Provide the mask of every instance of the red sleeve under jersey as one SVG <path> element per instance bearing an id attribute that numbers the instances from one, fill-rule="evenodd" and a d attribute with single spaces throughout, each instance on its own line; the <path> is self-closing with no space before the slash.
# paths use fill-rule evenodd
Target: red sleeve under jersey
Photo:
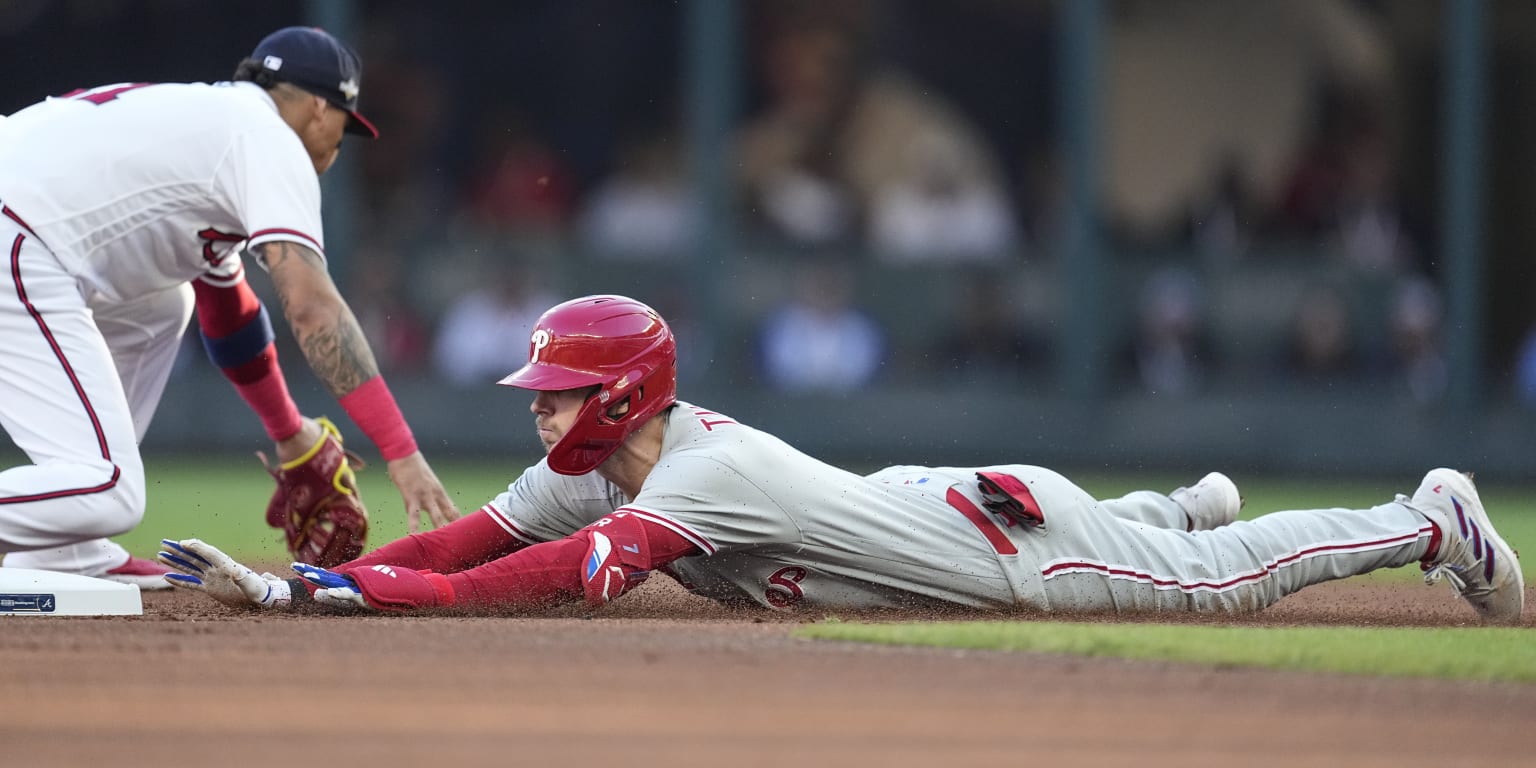
<path id="1" fill-rule="evenodd" d="M 375 565 L 388 565 L 447 574 L 466 570 L 508 555 L 526 546 L 524 542 L 511 536 L 482 508 L 447 525 L 421 533 L 413 534 L 384 545 L 354 560 L 332 569 L 338 574 Z"/>
<path id="2" fill-rule="evenodd" d="M 606 532 L 617 556 L 602 561 L 603 566 L 621 569 L 622 579 L 632 586 L 643 580 L 648 572 L 682 557 L 701 553 L 696 546 L 669 528 L 620 512 L 559 540 L 532 545 L 474 568 L 450 574 L 447 578 L 455 597 L 455 605 L 481 608 L 518 609 L 546 608 L 584 598 L 593 603 L 593 590 L 584 574 L 592 564 L 594 532 Z M 624 590 L 617 589 L 599 598 L 605 602 Z M 622 525 L 608 525 L 621 517 Z"/>
<path id="3" fill-rule="evenodd" d="M 243 272 L 237 271 L 233 276 L 215 281 L 200 279 L 192 281 L 197 311 L 196 316 L 207 354 L 233 384 L 241 397 L 257 415 L 269 437 L 275 441 L 281 441 L 297 433 L 302 426 L 301 416 L 289 393 L 277 357 L 272 327 L 265 309 L 243 277 Z"/>

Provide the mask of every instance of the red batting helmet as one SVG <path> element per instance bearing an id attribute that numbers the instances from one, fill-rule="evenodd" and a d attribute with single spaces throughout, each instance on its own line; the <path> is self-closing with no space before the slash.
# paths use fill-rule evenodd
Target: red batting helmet
<path id="1" fill-rule="evenodd" d="M 556 391 L 598 386 L 597 392 L 586 401 L 567 434 L 549 450 L 548 465 L 559 474 L 578 475 L 593 470 L 616 451 L 629 434 L 676 401 L 676 345 L 671 329 L 657 312 L 639 301 L 617 295 L 598 295 L 569 300 L 548 310 L 540 317 L 531 336 L 528 363 L 498 383 L 536 391 Z M 628 399 L 628 411 L 617 408 Z"/>

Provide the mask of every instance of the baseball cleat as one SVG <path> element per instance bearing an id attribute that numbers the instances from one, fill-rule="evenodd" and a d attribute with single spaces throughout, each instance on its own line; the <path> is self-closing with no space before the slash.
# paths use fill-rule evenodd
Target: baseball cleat
<path id="1" fill-rule="evenodd" d="M 1437 553 L 1422 563 L 1426 584 L 1433 585 L 1445 579 L 1456 594 L 1469 602 L 1485 621 L 1508 624 L 1519 621 L 1523 609 L 1524 591 L 1523 577 L 1516 553 L 1493 527 L 1482 504 L 1470 475 L 1446 468 L 1438 468 L 1429 472 L 1408 503 L 1438 526 L 1441 534 Z"/>
<path id="2" fill-rule="evenodd" d="M 172 588 L 164 579 L 166 574 L 171 573 L 171 569 L 149 560 L 130 556 L 124 564 L 109 570 L 98 577 L 113 582 L 136 585 L 142 590 L 159 590 Z"/>
<path id="3" fill-rule="evenodd" d="M 1231 523 L 1236 519 L 1244 501 L 1232 480 L 1221 472 L 1210 472 L 1193 486 L 1177 488 L 1168 496 L 1183 508 L 1189 520 L 1188 531 L 1211 530 Z"/>

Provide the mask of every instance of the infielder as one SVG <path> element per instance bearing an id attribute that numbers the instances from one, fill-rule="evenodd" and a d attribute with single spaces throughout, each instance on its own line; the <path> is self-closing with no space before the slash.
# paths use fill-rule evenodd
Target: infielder
<path id="1" fill-rule="evenodd" d="M 207 355 L 225 373 L 276 443 L 278 489 L 269 508 L 269 522 L 284 529 L 295 557 L 343 562 L 360 553 L 366 522 L 335 426 L 302 416 L 291 399 L 276 357 L 269 315 L 247 283 L 240 253 L 247 249 L 270 275 L 286 316 L 311 367 L 385 458 L 415 528 L 422 510 L 438 525 L 457 518 L 457 511 L 413 440 L 351 311 L 326 271 L 318 178 L 334 163 L 344 134 L 378 135 L 357 109 L 360 63 L 353 50 L 320 29 L 291 27 L 270 34 L 239 66 L 232 82 L 177 84 L 123 83 L 52 97 L 0 121 L 0 231 L 5 261 L 0 296 L 0 424 L 33 463 L 0 471 L 0 550 L 7 566 L 63 571 L 163 588 L 165 569 L 105 539 L 136 527 L 146 510 L 146 482 L 138 445 L 151 421 L 194 306 Z"/>
<path id="2" fill-rule="evenodd" d="M 304 582 L 256 574 L 199 540 L 167 541 L 161 560 L 178 571 L 166 578 L 234 605 L 283 606 L 309 600 L 389 611 L 449 607 L 527 610 L 579 599 L 600 607 L 658 569 L 711 599 L 772 607 L 857 608 L 955 604 L 977 608 L 1139 612 L 1154 611 L 1237 613 L 1259 610 L 1310 584 L 1421 562 L 1433 581 L 1445 577 L 1485 620 L 1513 623 L 1522 614 L 1523 582 L 1514 553 L 1491 526 L 1469 476 L 1444 468 L 1429 472 L 1415 493 L 1368 509 L 1290 510 L 1232 523 L 1240 504 L 1236 488 L 1219 473 L 1169 495 L 1144 492 L 1099 502 L 1055 472 L 1025 464 L 971 468 L 894 466 L 864 477 L 830 466 L 725 415 L 675 399 L 675 344 L 667 323 L 648 306 L 620 296 L 593 296 L 562 303 L 543 314 L 532 335 L 528 363 L 500 383 L 536 392 L 531 408 L 547 456 L 477 512 L 443 528 L 403 538 L 331 571 L 296 563 Z"/>

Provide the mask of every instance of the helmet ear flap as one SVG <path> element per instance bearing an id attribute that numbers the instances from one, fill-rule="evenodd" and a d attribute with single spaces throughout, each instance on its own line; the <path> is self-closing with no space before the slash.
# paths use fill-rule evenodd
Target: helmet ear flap
<path id="1" fill-rule="evenodd" d="M 528 364 L 501 380 L 501 384 L 539 391 L 597 385 L 597 391 L 587 399 L 568 433 L 549 450 L 548 465 L 559 474 L 577 475 L 596 469 L 632 432 L 676 401 L 676 347 L 672 332 L 660 315 L 642 303 L 622 296 L 598 295 L 569 301 L 548 310 L 538 321 L 530 345 Z"/>
<path id="2" fill-rule="evenodd" d="M 637 395 L 641 395 L 643 400 L 643 386 L 618 399 L 604 408 L 602 415 L 608 422 L 617 424 L 622 422 L 629 416 L 635 412 L 633 401 Z"/>

